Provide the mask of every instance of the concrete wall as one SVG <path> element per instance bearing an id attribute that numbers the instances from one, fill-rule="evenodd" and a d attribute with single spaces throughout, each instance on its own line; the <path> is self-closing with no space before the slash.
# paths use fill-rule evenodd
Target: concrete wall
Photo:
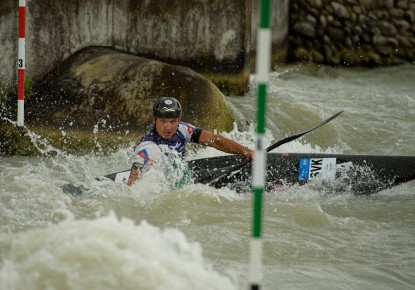
<path id="1" fill-rule="evenodd" d="M 271 16 L 272 58 L 273 63 L 278 63 L 285 62 L 288 47 L 286 46 L 288 45 L 287 41 L 289 29 L 289 12 L 290 0 L 271 0 Z M 260 1 L 252 1 L 252 15 L 251 38 L 251 46 L 252 58 L 256 58 L 255 57 L 257 42 L 257 33 L 259 18 Z"/>
<path id="2" fill-rule="evenodd" d="M 228 72 L 232 74 L 242 73 L 248 69 L 250 47 L 251 11 L 251 0 L 232 0 L 228 1 L 218 0 L 154 0 L 73 0 L 69 1 L 45 0 L 27 0 L 26 48 L 26 70 L 29 77 L 35 80 L 78 50 L 87 46 L 109 46 L 130 53 L 154 58 L 175 64 L 186 65 L 196 70 Z M 0 85 L 14 85 L 16 81 L 17 53 L 17 34 L 18 0 L 1 0 L 0 5 Z"/>
<path id="3" fill-rule="evenodd" d="M 7 0 L 0 1 L 0 90 L 2 86 L 11 85 L 12 81 L 16 79 L 17 61 L 17 43 L 18 39 L 17 26 L 17 13 L 18 12 L 14 13 L 12 5 L 17 1 Z M 17 7 L 15 10 L 17 11 Z"/>
<path id="4" fill-rule="evenodd" d="M 43 76 L 46 72 L 83 47 L 92 46 L 109 46 L 133 54 L 187 66 L 201 73 L 233 76 L 240 81 L 239 87 L 243 87 L 248 78 L 250 60 L 255 58 L 256 34 L 259 11 L 259 0 L 70 0 L 27 0 L 27 14 L 26 65 L 27 75 L 34 80 Z M 415 57 L 415 0 L 340 0 L 334 1 L 312 0 L 272 0 L 272 30 L 273 60 L 284 62 L 287 55 L 291 61 L 310 61 L 322 63 L 347 65 L 392 64 L 402 60 L 413 61 Z M 18 0 L 0 0 L 0 89 L 5 86 L 14 86 L 16 82 Z"/>

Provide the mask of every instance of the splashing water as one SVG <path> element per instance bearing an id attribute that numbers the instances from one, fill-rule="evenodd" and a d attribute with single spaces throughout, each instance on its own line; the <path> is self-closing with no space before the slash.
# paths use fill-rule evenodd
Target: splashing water
<path id="1" fill-rule="evenodd" d="M 130 168 L 128 158 L 132 148 L 121 149 L 108 155 L 96 154 L 76 156 L 48 147 L 49 143 L 38 136 L 32 138 L 39 146 L 42 157 L 0 156 L 0 289 L 149 289 L 245 289 L 247 284 L 252 201 L 250 192 L 239 194 L 228 188 L 216 189 L 206 185 L 189 184 L 179 188 L 171 188 L 160 171 L 155 170 L 131 187 L 111 182 L 96 181 L 96 177 Z M 319 182 L 302 186 L 282 186 L 264 194 L 263 225 L 263 285 L 265 289 L 347 289 L 410 289 L 415 283 L 414 227 L 415 219 L 414 182 L 385 190 L 373 196 L 356 196 L 345 191 L 322 190 Z M 275 152 L 315 152 L 361 154 L 414 155 L 414 66 L 398 66 L 379 70 L 336 70 L 321 67 L 312 69 L 301 67 L 284 68 L 273 77 L 268 101 L 266 141 L 268 145 L 291 134 L 307 129 L 341 109 L 346 111 L 341 117 L 303 138 L 277 148 Z M 233 131 L 223 134 L 253 149 L 255 131 L 255 85 L 253 81 L 249 92 L 242 98 L 228 98 L 240 119 Z M 101 194 L 94 198 L 77 198 L 64 194 L 59 186 L 66 183 L 81 184 Z M 224 155 L 214 148 L 189 147 L 187 159 Z M 101 123 L 96 127 L 98 131 L 105 129 Z"/>
<path id="2" fill-rule="evenodd" d="M 162 230 L 152 226 L 144 221 L 137 225 L 131 220 L 124 218 L 120 220 L 113 214 L 93 220 L 83 220 L 77 221 L 70 217 L 57 224 L 42 228 L 5 236 L 1 240 L 2 248 L 10 250 L 6 253 L 2 251 L 3 262 L 0 268 L 0 284 L 2 289 L 96 289 L 98 284 L 100 289 L 232 289 L 236 289 L 230 280 L 216 273 L 205 263 L 200 245 L 196 243 L 189 242 L 180 231 L 168 228 Z"/>

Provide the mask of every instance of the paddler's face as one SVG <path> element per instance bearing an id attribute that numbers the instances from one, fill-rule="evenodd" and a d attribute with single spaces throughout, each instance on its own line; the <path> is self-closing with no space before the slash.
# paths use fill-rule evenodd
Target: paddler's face
<path id="1" fill-rule="evenodd" d="M 173 136 L 176 132 L 178 128 L 180 120 L 181 119 L 175 118 L 156 118 L 155 121 L 155 125 L 157 133 L 164 139 L 169 140 L 171 140 Z"/>

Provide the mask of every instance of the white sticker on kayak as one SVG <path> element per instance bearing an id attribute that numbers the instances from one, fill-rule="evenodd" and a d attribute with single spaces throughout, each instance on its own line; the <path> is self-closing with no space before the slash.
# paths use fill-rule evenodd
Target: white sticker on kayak
<path id="1" fill-rule="evenodd" d="M 120 172 L 116 174 L 116 176 L 114 180 L 117 183 L 123 183 L 127 184 L 130 173 L 130 171 L 123 171 L 125 172 Z"/>
<path id="2" fill-rule="evenodd" d="M 298 177 L 299 181 L 303 181 L 310 180 L 318 176 L 321 178 L 330 180 L 335 179 L 336 169 L 336 158 L 302 158 L 300 160 Z"/>

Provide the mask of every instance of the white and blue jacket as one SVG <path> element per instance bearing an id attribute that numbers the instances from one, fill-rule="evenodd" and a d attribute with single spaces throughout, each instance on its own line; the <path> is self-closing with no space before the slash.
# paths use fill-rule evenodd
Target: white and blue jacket
<path id="1" fill-rule="evenodd" d="M 137 168 L 141 169 L 145 166 L 151 166 L 153 162 L 158 160 L 161 152 L 166 153 L 166 149 L 178 156 L 183 156 L 185 152 L 185 145 L 190 142 L 198 143 L 202 129 L 196 127 L 190 124 L 181 121 L 177 130 L 171 140 L 163 139 L 157 132 L 153 125 L 149 132 L 145 134 L 136 148 L 131 160 Z"/>

